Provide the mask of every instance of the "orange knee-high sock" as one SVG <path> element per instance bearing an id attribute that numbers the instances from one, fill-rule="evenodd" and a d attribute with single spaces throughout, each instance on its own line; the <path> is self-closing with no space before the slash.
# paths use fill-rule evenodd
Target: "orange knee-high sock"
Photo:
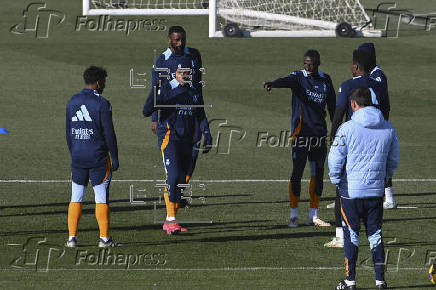
<path id="1" fill-rule="evenodd" d="M 175 219 L 176 213 L 176 209 L 177 203 L 173 202 L 172 203 L 169 199 L 168 193 L 166 191 L 164 194 L 164 197 L 166 205 L 167 217 L 174 217 Z"/>
<path id="2" fill-rule="evenodd" d="M 300 199 L 300 197 L 295 196 L 293 192 L 292 185 L 292 183 L 290 179 L 289 186 L 289 191 L 290 207 L 293 208 L 298 208 L 298 204 Z"/>
<path id="3" fill-rule="evenodd" d="M 82 208 L 82 203 L 78 202 L 70 202 L 68 210 L 68 222 L 69 236 L 77 236 L 77 234 L 78 224 L 81 216 Z"/>
<path id="4" fill-rule="evenodd" d="M 99 227 L 100 233 L 100 237 L 110 237 L 109 234 L 109 228 L 110 212 L 108 204 L 96 204 L 95 214 Z"/>
<path id="5" fill-rule="evenodd" d="M 315 177 L 311 177 L 309 186 L 310 204 L 310 208 L 312 208 L 316 209 L 319 207 L 320 197 L 315 191 L 316 183 L 316 179 Z"/>
<path id="6" fill-rule="evenodd" d="M 191 178 L 191 176 L 187 175 L 186 176 L 186 177 L 185 181 L 186 179 L 186 184 L 188 184 Z"/>
<path id="7" fill-rule="evenodd" d="M 169 212 L 169 205 L 170 207 L 169 203 L 170 203 L 169 197 L 167 191 L 167 190 L 165 187 L 164 196 L 165 203 L 166 207 L 167 215 L 168 217 L 170 213 Z"/>

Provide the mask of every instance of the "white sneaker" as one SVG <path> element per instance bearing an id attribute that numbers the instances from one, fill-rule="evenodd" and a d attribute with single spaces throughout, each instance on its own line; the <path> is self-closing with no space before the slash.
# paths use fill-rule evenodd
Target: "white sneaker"
<path id="1" fill-rule="evenodd" d="M 318 217 L 313 217 L 313 219 L 311 219 L 309 218 L 306 224 L 307 225 L 311 226 L 310 225 L 323 227 L 327 227 L 331 226 L 331 224 L 322 220 Z"/>
<path id="2" fill-rule="evenodd" d="M 335 208 L 335 202 L 327 204 L 326 208 L 328 209 L 332 209 Z"/>
<path id="3" fill-rule="evenodd" d="M 387 201 L 386 200 L 383 204 L 383 208 L 386 209 L 395 209 L 397 208 L 397 204 L 396 201 L 391 202 Z"/>
<path id="4" fill-rule="evenodd" d="M 333 248 L 342 248 L 344 247 L 344 243 L 343 239 L 337 238 L 339 237 L 334 237 L 331 241 L 324 244 L 324 247 Z"/>
<path id="5" fill-rule="evenodd" d="M 65 243 L 65 247 L 72 248 L 77 247 L 77 238 L 72 238 L 66 241 L 68 242 Z"/>
<path id="6" fill-rule="evenodd" d="M 293 217 L 295 218 L 290 218 L 288 225 L 288 227 L 292 228 L 297 227 L 298 227 L 299 223 L 298 225 L 298 217 Z"/>

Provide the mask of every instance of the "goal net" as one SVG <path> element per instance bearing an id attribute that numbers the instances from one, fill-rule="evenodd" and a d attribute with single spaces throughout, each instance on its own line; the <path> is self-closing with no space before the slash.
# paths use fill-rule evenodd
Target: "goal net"
<path id="1" fill-rule="evenodd" d="M 221 0 L 217 2 L 219 16 L 223 17 L 227 21 L 234 22 L 246 27 L 259 27 L 276 30 L 299 30 L 313 28 L 334 30 L 339 23 L 345 22 L 349 24 L 353 27 L 361 27 L 371 20 L 358 0 L 275 0 L 271 1 L 267 0 Z"/>
<path id="2" fill-rule="evenodd" d="M 347 25 L 341 28 L 347 30 L 343 37 L 351 30 L 359 30 L 370 27 L 370 19 L 359 0 L 83 0 L 84 15 L 209 15 L 209 36 L 243 36 L 242 31 L 254 32 L 259 31 L 265 32 L 261 36 L 335 36 L 338 30 L 338 24 Z M 287 35 L 279 32 L 295 32 L 293 34 Z M 248 33 L 252 36 L 256 36 L 255 33 Z"/>

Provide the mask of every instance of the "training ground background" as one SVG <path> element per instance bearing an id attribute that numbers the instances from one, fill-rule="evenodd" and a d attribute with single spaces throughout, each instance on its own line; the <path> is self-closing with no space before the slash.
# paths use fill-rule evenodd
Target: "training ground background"
<path id="1" fill-rule="evenodd" d="M 392 110 L 391 118 L 400 138 L 401 159 L 394 184 L 397 201 L 403 208 L 385 212 L 383 229 L 388 257 L 387 282 L 395 289 L 420 289 L 428 287 L 427 262 L 436 256 L 435 223 L 436 160 L 435 155 L 435 86 L 434 75 L 436 36 L 434 31 L 426 32 L 420 27 L 401 26 L 400 38 L 358 39 L 305 39 L 301 38 L 253 39 L 208 39 L 207 17 L 158 17 L 166 26 L 183 25 L 188 33 L 188 45 L 200 49 L 206 70 L 204 94 L 206 103 L 214 106 L 206 109 L 209 119 L 227 119 L 227 125 L 219 128 L 218 121 L 211 124 L 212 135 L 216 138 L 221 131 L 223 143 L 207 155 L 200 154 L 193 182 L 193 206 L 179 213 L 180 220 L 213 222 L 186 224 L 190 232 L 168 237 L 160 227 L 166 213 L 151 180 L 164 175 L 156 138 L 150 129 L 151 120 L 142 117 L 142 107 L 149 91 L 154 48 L 159 53 L 166 49 L 166 31 L 139 31 L 132 33 L 76 30 L 76 19 L 81 13 L 81 1 L 46 1 L 47 8 L 65 13 L 66 19 L 60 24 L 52 23 L 47 39 L 35 38 L 35 32 L 11 33 L 10 28 L 24 21 L 22 12 L 31 1 L 0 1 L 0 127 L 9 129 L 10 134 L 0 136 L 0 288 L 73 289 L 122 288 L 165 289 L 331 289 L 344 274 L 342 249 L 326 249 L 322 245 L 334 236 L 334 228 L 303 227 L 288 229 L 288 179 L 292 168 L 290 148 L 256 146 L 257 133 L 264 131 L 276 135 L 290 127 L 290 90 L 276 88 L 269 96 L 262 88 L 263 82 L 277 78 L 301 67 L 303 52 L 310 48 L 319 49 L 322 59 L 321 70 L 330 74 L 337 90 L 341 82 L 349 78 L 352 50 L 365 41 L 373 41 L 377 49 L 378 62 L 388 76 Z M 120 169 L 113 176 L 111 187 L 111 234 L 116 240 L 125 244 L 124 248 L 109 250 L 120 257 L 117 265 L 101 265 L 97 258 L 98 230 L 94 215 L 93 194 L 89 188 L 79 229 L 80 246 L 77 250 L 62 248 L 67 236 L 67 209 L 70 196 L 70 160 L 65 141 L 65 107 L 69 98 L 83 88 L 82 73 L 91 64 L 105 66 L 109 74 L 104 96 L 111 101 L 119 148 Z M 362 230 L 357 278 L 359 286 L 367 289 L 374 286 L 368 242 Z M 334 187 L 326 180 L 319 215 L 329 221 L 334 222 L 334 211 L 324 207 L 334 200 Z M 436 11 L 435 1 L 397 1 L 400 8 L 412 8 L 419 12 Z M 135 73 L 146 73 L 146 89 L 130 88 L 129 71 L 133 68 Z M 308 208 L 308 182 L 303 182 L 299 216 L 304 225 Z M 147 203 L 131 205 L 129 193 L 129 185 L 134 185 L 134 200 L 145 194 Z M 225 148 L 231 128 L 235 131 L 229 148 Z M 366 8 L 375 8 L 375 1 L 362 1 Z M 131 256 L 129 270 L 122 260 Z M 142 263 L 133 264 L 135 257 L 143 257 Z M 122 19 L 157 19 L 139 16 Z M 159 265 L 151 265 L 155 258 L 159 256 Z M 244 130 L 245 138 L 238 140 Z"/>

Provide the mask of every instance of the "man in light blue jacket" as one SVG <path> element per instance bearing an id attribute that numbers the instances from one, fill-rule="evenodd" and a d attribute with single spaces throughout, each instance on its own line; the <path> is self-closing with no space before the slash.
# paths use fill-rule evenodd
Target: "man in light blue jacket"
<path id="1" fill-rule="evenodd" d="M 358 254 L 360 223 L 362 219 L 366 227 L 366 233 L 369 241 L 375 269 L 377 289 L 386 289 L 387 285 L 384 278 L 384 268 L 385 256 L 381 230 L 382 226 L 384 186 L 386 179 L 391 178 L 398 165 L 399 155 L 398 137 L 391 123 L 385 120 L 380 110 L 372 106 L 371 94 L 368 88 L 358 88 L 352 93 L 350 98 L 353 114 L 350 121 L 343 124 L 338 131 L 328 157 L 329 175 L 332 183 L 337 186 L 341 197 L 341 204 L 342 224 L 344 232 L 344 244 L 346 275 L 346 279 L 340 282 L 336 289 L 356 289 L 356 263 Z"/>

